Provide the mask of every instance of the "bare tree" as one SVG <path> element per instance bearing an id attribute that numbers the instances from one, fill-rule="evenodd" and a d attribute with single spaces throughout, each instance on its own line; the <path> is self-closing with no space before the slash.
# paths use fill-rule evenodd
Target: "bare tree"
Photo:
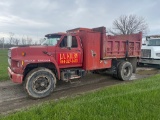
<path id="1" fill-rule="evenodd" d="M 19 45 L 20 39 L 16 38 L 14 40 L 14 44 L 17 45 Z"/>
<path id="2" fill-rule="evenodd" d="M 27 39 L 23 38 L 21 40 L 22 45 L 26 45 L 26 40 Z"/>
<path id="3" fill-rule="evenodd" d="M 10 32 L 9 33 L 9 38 L 10 36 L 9 41 L 10 46 L 13 42 L 13 39 L 14 33 Z"/>
<path id="4" fill-rule="evenodd" d="M 27 42 L 26 44 L 31 45 L 32 43 L 32 38 L 27 37 L 26 43 Z"/>
<path id="5" fill-rule="evenodd" d="M 36 41 L 32 44 L 37 45 L 38 45 L 38 41 Z"/>
<path id="6" fill-rule="evenodd" d="M 108 32 L 115 35 L 126 34 L 131 34 L 141 32 L 143 32 L 143 34 L 146 34 L 148 29 L 148 25 L 143 17 L 138 17 L 135 15 L 128 15 L 130 16 L 125 15 L 121 15 L 119 18 L 113 21 L 113 28 L 108 30 Z"/>

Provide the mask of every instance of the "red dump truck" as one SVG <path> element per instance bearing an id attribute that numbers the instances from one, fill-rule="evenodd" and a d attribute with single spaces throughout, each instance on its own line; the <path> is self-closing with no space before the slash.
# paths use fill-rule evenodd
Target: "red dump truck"
<path id="1" fill-rule="evenodd" d="M 106 35 L 106 27 L 99 27 L 91 29 L 85 28 L 78 28 L 69 30 L 65 33 L 57 33 L 49 34 L 45 35 L 46 39 L 40 46 L 29 46 L 13 47 L 8 50 L 8 62 L 9 64 L 8 71 L 10 78 L 13 82 L 20 83 L 20 84 L 24 83 L 24 87 L 28 95 L 33 98 L 42 98 L 48 96 L 54 89 L 56 85 L 56 81 L 59 80 L 68 81 L 72 79 L 79 78 L 85 75 L 86 71 L 96 72 L 100 73 L 105 71 L 109 71 L 114 76 L 121 80 L 129 80 L 131 76 L 136 70 L 137 59 L 140 57 L 142 37 L 142 33 L 133 34 L 129 35 L 120 35 L 116 36 Z"/>

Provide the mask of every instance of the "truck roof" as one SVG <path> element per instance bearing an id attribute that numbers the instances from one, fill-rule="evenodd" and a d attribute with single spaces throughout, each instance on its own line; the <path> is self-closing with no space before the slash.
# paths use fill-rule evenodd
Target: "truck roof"
<path id="1" fill-rule="evenodd" d="M 146 41 L 154 39 L 160 39 L 160 35 L 149 35 L 151 36 L 146 36 Z"/>
<path id="2" fill-rule="evenodd" d="M 54 33 L 46 34 L 45 37 L 58 35 L 59 36 L 66 35 L 66 33 L 62 32 L 57 32 L 59 33 Z"/>
<path id="3" fill-rule="evenodd" d="M 81 27 L 72 29 L 66 31 L 66 33 L 64 32 L 53 33 L 45 35 L 45 37 L 57 35 L 65 35 L 69 33 L 70 34 L 74 34 L 78 33 L 82 31 L 89 32 L 94 32 L 92 31 L 96 32 L 94 31 L 99 32 L 105 32 L 106 34 L 106 28 L 102 26 L 103 27 L 93 28 L 85 28 Z"/>
<path id="4" fill-rule="evenodd" d="M 68 33 L 76 33 L 82 31 L 88 31 L 89 32 L 94 30 L 87 28 L 74 28 L 76 29 L 72 29 L 65 31 Z"/>
<path id="5" fill-rule="evenodd" d="M 151 37 L 155 38 L 159 38 L 160 36 L 160 35 L 149 35 L 151 36 L 146 36 L 146 38 L 151 38 Z"/>
<path id="6" fill-rule="evenodd" d="M 63 36 L 61 35 L 66 35 L 67 33 L 71 33 L 72 34 L 73 33 L 74 34 L 81 31 L 89 31 L 87 32 L 92 31 L 94 30 L 87 28 L 74 28 L 76 29 L 71 29 L 66 31 L 66 34 L 65 32 L 61 32 L 55 33 L 46 34 L 45 37 L 52 36 L 59 35 Z"/>

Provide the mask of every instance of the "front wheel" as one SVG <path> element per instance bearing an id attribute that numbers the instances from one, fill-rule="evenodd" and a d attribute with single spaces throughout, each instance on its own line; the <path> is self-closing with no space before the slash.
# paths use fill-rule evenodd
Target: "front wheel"
<path id="1" fill-rule="evenodd" d="M 30 97 L 36 99 L 45 97 L 51 94 L 51 93 L 55 87 L 56 82 L 56 78 L 54 74 L 53 75 L 52 71 L 46 68 L 40 67 L 41 68 L 36 68 L 34 69 L 30 72 L 28 74 L 25 79 L 25 83 L 24 86 L 26 91 L 29 96 Z"/>
<path id="2" fill-rule="evenodd" d="M 129 80 L 131 78 L 133 71 L 133 67 L 131 63 L 127 61 L 124 61 L 123 63 L 122 61 L 118 67 L 118 78 L 120 78 L 122 80 Z"/>

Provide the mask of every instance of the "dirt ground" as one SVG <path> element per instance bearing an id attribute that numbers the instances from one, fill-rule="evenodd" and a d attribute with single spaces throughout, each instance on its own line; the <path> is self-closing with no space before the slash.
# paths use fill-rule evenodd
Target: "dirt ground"
<path id="1" fill-rule="evenodd" d="M 42 103 L 49 100 L 57 100 L 66 97 L 71 97 L 77 95 L 83 94 L 83 93 L 95 90 L 108 86 L 122 83 L 126 82 L 130 82 L 128 81 L 121 81 L 114 78 L 108 75 L 103 74 L 103 75 L 89 73 L 83 78 L 75 80 L 71 80 L 73 81 L 67 83 L 63 82 L 62 81 L 58 82 L 57 86 L 53 93 L 48 97 L 42 99 L 34 100 L 33 100 L 29 98 L 28 97 L 24 91 L 23 86 L 23 85 L 16 84 L 10 81 L 1 82 L 0 85 L 0 114 L 7 114 L 11 112 L 15 112 L 15 111 L 41 103 Z M 145 78 L 152 75 L 160 73 L 160 69 L 150 68 L 138 68 L 136 74 L 133 74 L 130 81 L 135 80 L 137 80 L 141 78 Z"/>

